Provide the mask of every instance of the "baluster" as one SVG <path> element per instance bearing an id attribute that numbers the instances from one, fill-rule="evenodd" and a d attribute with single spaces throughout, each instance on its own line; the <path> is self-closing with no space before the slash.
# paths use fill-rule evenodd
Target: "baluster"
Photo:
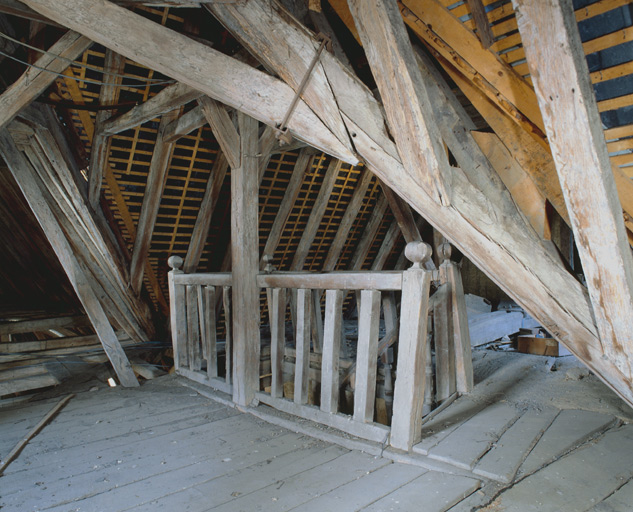
<path id="1" fill-rule="evenodd" d="M 204 292 L 204 303 L 205 307 L 202 311 L 201 315 L 205 320 L 203 354 L 207 361 L 207 374 L 209 378 L 214 378 L 218 376 L 217 359 L 217 334 L 216 319 L 215 302 L 216 290 L 214 286 L 206 286 Z M 204 353 L 206 350 L 206 356 Z"/>
<path id="2" fill-rule="evenodd" d="M 183 265 L 183 259 L 178 256 L 171 256 L 168 260 L 168 264 L 172 270 L 168 273 L 168 280 L 170 303 L 170 314 L 172 341 L 174 360 L 174 365 L 176 370 L 187 365 L 187 353 L 186 349 L 187 331 L 187 325 L 185 295 L 186 293 L 185 286 L 174 284 L 174 276 L 184 272 L 179 268 Z"/>
<path id="3" fill-rule="evenodd" d="M 231 289 L 228 285 L 223 288 L 223 303 L 225 318 L 225 379 L 227 384 L 232 384 L 232 377 L 233 373 L 232 368 L 232 321 L 231 298 Z"/>
<path id="4" fill-rule="evenodd" d="M 410 242 L 405 249 L 406 256 L 414 265 L 403 273 L 402 283 L 401 315 L 397 367 L 397 376 L 394 392 L 394 410 L 391 429 L 391 444 L 394 448 L 409 450 L 421 439 L 421 425 L 425 388 L 426 345 L 430 282 L 431 272 L 424 270 L 420 264 L 432 255 L 430 246 L 422 242 Z"/>
<path id="5" fill-rule="evenodd" d="M 296 353 L 295 370 L 294 393 L 294 402 L 300 404 L 306 404 L 308 400 L 309 372 L 310 342 L 311 331 L 310 322 L 311 290 L 305 289 L 298 289 L 297 296 Z"/>
<path id="6" fill-rule="evenodd" d="M 457 264 L 451 260 L 452 249 L 450 244 L 445 243 L 440 246 L 440 256 L 443 261 L 440 267 L 440 279 L 449 285 L 451 329 L 451 339 L 455 377 L 455 385 L 456 391 L 463 393 L 471 392 L 473 384 L 472 354 L 465 301 L 461 273 Z"/>
<path id="7" fill-rule="evenodd" d="M 201 368 L 200 345 L 200 328 L 199 324 L 198 295 L 199 287 L 196 285 L 186 285 L 187 316 L 187 328 L 188 334 L 187 343 L 189 355 L 189 368 L 193 371 L 199 371 Z"/>
<path id="8" fill-rule="evenodd" d="M 361 293 L 358 336 L 357 355 L 356 386 L 354 400 L 354 421 L 368 423 L 373 421 L 376 390 L 376 382 L 378 351 L 378 344 L 380 313 L 380 292 L 375 290 L 362 290 Z"/>
<path id="9" fill-rule="evenodd" d="M 452 303 L 451 284 L 447 282 L 440 272 L 440 279 L 441 285 L 437 291 L 438 297 L 434 304 L 433 313 L 433 328 L 436 362 L 436 400 L 439 404 L 455 392 L 455 356 L 452 335 L 453 330 L 452 319 Z"/>
<path id="10" fill-rule="evenodd" d="M 338 411 L 339 393 L 339 365 L 340 349 L 342 326 L 342 307 L 344 295 L 344 290 L 326 290 L 326 298 L 323 348 L 322 359 L 321 382 L 321 402 L 320 407 L 322 411 L 334 414 Z"/>
<path id="11" fill-rule="evenodd" d="M 207 359 L 207 327 L 206 329 L 207 320 L 205 312 L 205 307 L 206 295 L 204 291 L 207 287 L 201 285 L 197 287 L 198 315 L 200 336 L 201 342 L 201 349 L 202 359 Z"/>
<path id="12" fill-rule="evenodd" d="M 272 374 L 271 387 L 271 396 L 277 398 L 283 397 L 283 361 L 285 346 L 285 322 L 286 300 L 286 289 L 272 288 L 269 294 L 269 307 L 271 327 L 271 370 Z"/>

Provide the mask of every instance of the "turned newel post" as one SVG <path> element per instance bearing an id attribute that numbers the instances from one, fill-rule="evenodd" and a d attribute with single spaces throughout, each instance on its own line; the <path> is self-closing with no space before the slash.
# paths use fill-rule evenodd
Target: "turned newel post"
<path id="1" fill-rule="evenodd" d="M 440 281 L 448 287 L 447 292 L 449 308 L 448 312 L 450 329 L 449 333 L 450 351 L 452 359 L 451 366 L 454 370 L 454 387 L 457 392 L 466 393 L 471 391 L 473 387 L 472 355 L 466 307 L 460 268 L 458 264 L 451 260 L 452 252 L 452 246 L 448 243 L 444 243 L 438 249 L 441 263 L 440 268 Z"/>
<path id="2" fill-rule="evenodd" d="M 393 412 L 391 431 L 391 445 L 396 449 L 409 450 L 421 439 L 421 425 L 425 386 L 427 324 L 430 284 L 433 273 L 422 268 L 422 263 L 431 256 L 431 246 L 422 242 L 410 242 L 405 249 L 405 256 L 414 264 L 403 273 L 401 311 L 397 366 L 397 377 L 395 382 Z"/>
<path id="3" fill-rule="evenodd" d="M 175 369 L 177 370 L 182 366 L 187 366 L 187 352 L 186 348 L 187 336 L 187 328 L 185 287 L 175 283 L 175 276 L 184 273 L 181 269 L 184 260 L 179 256 L 171 256 L 168 260 L 168 264 L 171 270 L 168 274 L 168 280 L 170 307 L 170 318 L 172 338 L 173 353 Z"/>

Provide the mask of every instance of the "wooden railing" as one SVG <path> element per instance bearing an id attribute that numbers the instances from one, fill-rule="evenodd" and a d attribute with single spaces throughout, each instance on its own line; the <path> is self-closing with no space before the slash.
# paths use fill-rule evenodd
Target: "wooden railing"
<path id="1" fill-rule="evenodd" d="M 408 451 L 420 440 L 424 414 L 430 410 L 431 401 L 438 404 L 472 388 L 472 366 L 461 277 L 457 265 L 450 261 L 450 246 L 446 243 L 439 249 L 443 263 L 438 270 L 426 270 L 421 264 L 430 258 L 431 247 L 421 242 L 407 244 L 405 254 L 414 265 L 403 272 L 263 273 L 257 276 L 258 287 L 267 291 L 270 325 L 270 371 L 260 372 L 259 387 L 254 393 L 258 401 L 285 412 L 339 429 L 356 436 Z M 175 366 L 178 373 L 223 391 L 231 392 L 231 355 L 230 274 L 184 274 L 179 270 L 182 260 L 172 256 L 169 281 Z M 387 351 L 397 340 L 396 375 L 390 426 L 375 422 L 378 361 Z M 354 362 L 346 361 L 346 372 L 342 372 L 341 345 L 343 325 L 343 302 L 347 291 L 359 291 L 358 338 Z M 222 290 L 226 324 L 226 364 L 223 379 L 218 374 L 218 353 L 216 339 L 219 290 Z M 353 407 L 344 409 L 338 404 L 343 385 L 353 370 L 355 377 Z M 436 360 L 436 394 L 433 393 L 428 326 L 429 313 L 434 316 L 434 341 Z M 286 347 L 287 307 L 290 301 L 295 338 L 293 347 Z M 325 311 L 322 331 L 311 329 L 313 318 L 321 319 L 320 297 L 325 290 Z M 286 356 L 294 356 L 293 376 L 290 382 L 284 382 L 284 367 Z M 382 295 L 384 309 L 386 334 L 379 340 Z M 309 394 L 311 374 L 320 384 L 318 396 Z M 393 297 L 394 291 L 402 293 L 399 320 Z M 320 370 L 309 365 L 312 358 L 321 363 Z M 429 296 L 432 280 L 438 289 L 433 296 Z M 292 393 L 284 392 L 284 385 L 292 382 Z M 270 387 L 260 384 L 270 377 Z M 241 347 L 253 340 L 245 340 Z"/>
<path id="2" fill-rule="evenodd" d="M 177 373 L 230 394 L 232 393 L 232 333 L 231 310 L 231 291 L 232 277 L 230 273 L 198 274 L 185 274 L 180 269 L 184 261 L 179 256 L 171 256 L 168 263 L 172 269 L 169 273 L 169 285 L 172 340 L 174 355 L 174 364 Z M 223 326 L 224 350 L 219 351 L 218 332 Z M 220 359 L 218 355 L 224 353 L 224 364 L 219 368 Z M 224 311 L 224 325 L 220 326 L 218 321 Z"/>

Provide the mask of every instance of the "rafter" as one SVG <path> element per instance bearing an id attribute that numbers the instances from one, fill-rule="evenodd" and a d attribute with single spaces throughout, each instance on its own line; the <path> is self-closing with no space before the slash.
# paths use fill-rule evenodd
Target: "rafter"
<path id="1" fill-rule="evenodd" d="M 623 374 L 631 375 L 632 368 L 630 355 L 633 351 L 631 328 L 633 324 L 633 256 L 629 247 L 621 212 L 621 208 L 586 62 L 572 7 L 571 1 L 547 2 L 537 7 L 533 2 L 513 0 L 529 67 L 540 70 L 532 76 L 536 93 L 544 117 L 547 132 L 585 274 L 603 350 Z"/>
<path id="2" fill-rule="evenodd" d="M 54 82 L 58 74 L 64 72 L 70 65 L 70 61 L 74 60 L 93 44 L 91 40 L 75 32 L 70 31 L 65 34 L 43 55 L 35 61 L 34 66 L 29 68 L 19 79 L 0 95 L 0 127 L 6 126 L 23 108 L 27 106 L 43 92 L 50 85 Z"/>

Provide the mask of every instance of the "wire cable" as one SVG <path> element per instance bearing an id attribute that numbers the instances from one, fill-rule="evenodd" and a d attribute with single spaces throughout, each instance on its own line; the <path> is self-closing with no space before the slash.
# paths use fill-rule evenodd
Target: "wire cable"
<path id="1" fill-rule="evenodd" d="M 57 59 L 65 61 L 72 65 L 88 69 L 111 76 L 130 79 L 127 75 L 111 72 L 88 64 L 80 63 L 68 58 L 60 56 L 54 53 L 36 47 L 21 41 L 1 32 L 0 33 L 0 37 L 4 38 L 15 43 L 38 52 L 54 57 Z M 161 79 L 143 78 L 130 78 L 134 80 L 148 82 L 165 82 Z"/>

